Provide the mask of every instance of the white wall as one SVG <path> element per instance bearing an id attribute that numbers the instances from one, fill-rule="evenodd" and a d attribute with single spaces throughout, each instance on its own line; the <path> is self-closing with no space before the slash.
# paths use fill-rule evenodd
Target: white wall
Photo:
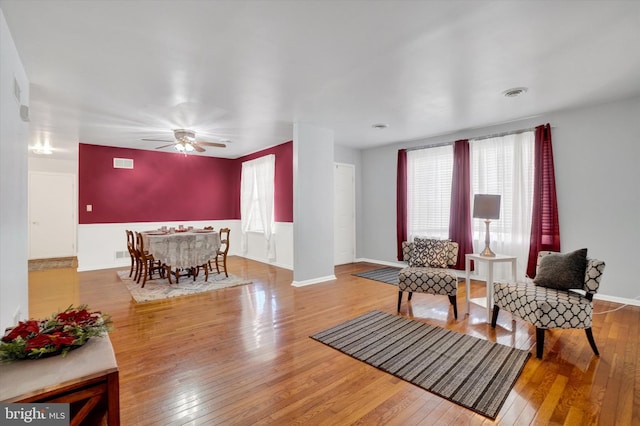
<path id="1" fill-rule="evenodd" d="M 640 236 L 640 156 L 640 96 L 629 99 L 591 107 L 548 113 L 535 118 L 416 141 L 366 150 L 362 151 L 362 233 L 358 242 L 358 257 L 385 262 L 396 262 L 396 166 L 398 149 L 451 141 L 531 127 L 549 122 L 552 127 L 552 133 L 560 222 L 561 244 L 563 252 L 587 246 L 590 256 L 604 260 L 608 264 L 597 297 L 610 300 L 631 302 L 640 295 L 640 288 L 637 284 L 636 249 Z"/>
<path id="2" fill-rule="evenodd" d="M 0 264 L 0 331 L 15 324 L 17 320 L 28 318 L 27 212 L 27 188 L 28 124 L 20 119 L 20 104 L 29 105 L 29 82 L 3 14 L 0 10 L 0 86 Z M 14 97 L 14 78 L 18 81 L 21 91 L 20 102 Z"/>
<path id="3" fill-rule="evenodd" d="M 567 251 L 584 247 L 589 248 L 589 256 L 604 260 L 607 264 L 601 288 L 601 294 L 623 298 L 640 298 L 640 287 L 637 283 L 637 249 L 640 236 L 640 97 L 634 99 L 595 107 L 555 114 L 549 118 L 552 128 L 562 249 Z"/>
<path id="4" fill-rule="evenodd" d="M 223 227 L 230 228 L 230 238 L 229 255 L 240 255 L 240 220 L 228 220 L 216 221 L 149 222 L 104 224 L 86 224 L 78 226 L 78 270 L 83 271 L 130 266 L 130 258 L 127 251 L 125 230 L 143 231 L 157 229 L 162 226 L 175 227 L 182 225 L 186 227 L 202 228 L 206 226 L 212 226 L 217 230 Z M 262 262 L 289 269 L 293 269 L 293 228 L 291 223 L 276 223 L 276 259 L 272 261 L 267 260 L 267 253 L 266 240 L 262 234 L 249 233 L 248 246 L 249 250 L 245 257 Z"/>
<path id="5" fill-rule="evenodd" d="M 334 279 L 333 207 L 334 187 L 333 179 L 334 167 L 334 136 L 332 130 L 314 126 L 306 123 L 294 123 L 293 153 L 294 209 L 294 280 L 293 285 L 298 286 L 312 284 Z"/>
<path id="6" fill-rule="evenodd" d="M 28 160 L 28 167 L 30 172 L 36 171 L 54 173 L 66 173 L 75 175 L 77 181 L 78 167 L 78 160 L 62 160 L 43 155 L 41 156 L 30 156 Z"/>

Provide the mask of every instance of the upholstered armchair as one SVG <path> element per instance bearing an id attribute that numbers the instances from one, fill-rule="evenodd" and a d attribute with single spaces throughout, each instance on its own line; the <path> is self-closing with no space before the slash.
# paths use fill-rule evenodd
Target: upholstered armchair
<path id="1" fill-rule="evenodd" d="M 597 292 L 605 266 L 603 261 L 587 258 L 585 249 L 563 255 L 546 251 L 539 253 L 537 261 L 537 273 L 533 283 L 494 282 L 493 295 L 494 304 L 491 325 L 495 328 L 499 311 L 504 310 L 536 327 L 536 357 L 541 360 L 543 352 L 545 330 L 557 328 L 564 329 L 584 329 L 591 348 L 595 354 L 599 355 L 592 331 L 593 296 Z M 584 254 L 584 266 L 576 268 L 569 267 L 565 272 L 561 268 L 575 261 L 576 257 L 580 258 Z M 575 285 L 567 282 L 573 281 Z"/>
<path id="2" fill-rule="evenodd" d="M 454 316 L 457 320 L 457 274 L 450 267 L 456 264 L 458 255 L 458 243 L 445 240 L 439 240 L 416 238 L 413 243 L 406 241 L 402 243 L 404 261 L 408 262 L 408 266 L 399 271 L 398 282 L 398 313 L 401 307 L 403 292 L 408 292 L 408 300 L 410 301 L 414 292 L 448 296 L 450 302 L 453 307 Z"/>

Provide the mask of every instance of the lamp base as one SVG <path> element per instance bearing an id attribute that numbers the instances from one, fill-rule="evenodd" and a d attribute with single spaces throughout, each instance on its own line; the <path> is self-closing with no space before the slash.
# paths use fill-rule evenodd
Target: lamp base
<path id="1" fill-rule="evenodd" d="M 489 231 L 490 225 L 490 220 L 486 218 L 485 223 L 486 227 L 485 240 L 485 246 L 484 250 L 480 253 L 480 256 L 489 257 L 495 257 L 496 255 L 495 253 L 491 251 L 490 246 L 490 235 Z"/>
<path id="2" fill-rule="evenodd" d="M 490 246 L 485 246 L 484 250 L 479 254 L 480 256 L 487 257 L 495 257 L 496 255 L 494 252 L 493 253 L 489 247 Z"/>

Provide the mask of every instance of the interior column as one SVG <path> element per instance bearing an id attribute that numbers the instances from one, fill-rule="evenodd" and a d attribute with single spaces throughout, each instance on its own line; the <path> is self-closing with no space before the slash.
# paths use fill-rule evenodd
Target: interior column
<path id="1" fill-rule="evenodd" d="M 333 206 L 334 188 L 333 184 L 334 146 L 334 135 L 332 130 L 305 123 L 295 123 L 293 142 L 293 177 L 294 189 L 293 256 L 294 276 L 292 285 L 297 286 L 309 285 L 334 279 Z"/>

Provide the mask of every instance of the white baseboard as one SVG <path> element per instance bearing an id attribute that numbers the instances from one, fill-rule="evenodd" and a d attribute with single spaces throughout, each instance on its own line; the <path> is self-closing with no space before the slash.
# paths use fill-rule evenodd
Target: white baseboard
<path id="1" fill-rule="evenodd" d="M 372 259 L 364 258 L 358 258 L 353 262 L 364 262 L 378 264 L 386 266 L 395 267 L 400 267 L 402 268 L 407 266 L 408 265 L 404 262 L 399 262 L 401 261 L 394 262 L 384 261 Z"/>
<path id="2" fill-rule="evenodd" d="M 289 270 L 293 270 L 293 266 L 292 265 L 288 265 L 277 262 L 271 262 L 263 258 L 259 258 L 254 256 L 247 255 L 235 254 L 236 256 L 245 258 L 251 260 L 270 265 L 278 267 Z"/>
<path id="3" fill-rule="evenodd" d="M 593 299 L 612 302 L 627 305 L 640 306 L 640 299 L 639 301 L 640 296 L 634 299 L 623 298 L 601 294 L 595 294 Z"/>
<path id="4" fill-rule="evenodd" d="M 301 281 L 293 281 L 291 285 L 295 287 L 299 287 L 316 284 L 328 281 L 335 280 L 336 280 L 336 276 L 334 275 L 328 275 L 330 276 L 321 277 L 313 279 Z"/>

